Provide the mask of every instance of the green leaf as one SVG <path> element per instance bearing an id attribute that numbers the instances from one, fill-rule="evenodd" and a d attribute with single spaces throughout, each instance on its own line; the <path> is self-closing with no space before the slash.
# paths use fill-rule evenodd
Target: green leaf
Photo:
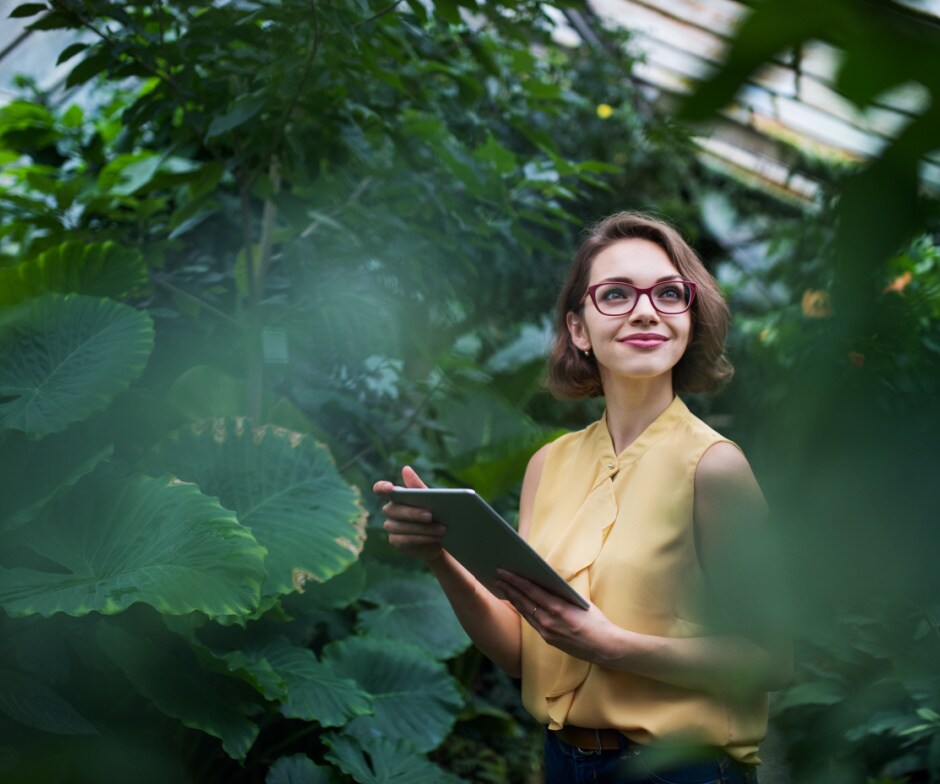
<path id="1" fill-rule="evenodd" d="M 354 679 L 359 687 L 372 696 L 374 715 L 357 717 L 346 726 L 345 733 L 356 737 L 367 749 L 379 739 L 408 741 L 421 753 L 437 747 L 451 730 L 463 701 L 455 683 L 444 666 L 415 646 L 397 641 L 368 637 L 353 637 L 325 646 L 322 660 L 331 663 L 336 674 Z"/>
<path id="2" fill-rule="evenodd" d="M 393 741 L 386 738 L 378 737 L 368 742 L 359 742 L 349 737 L 333 735 L 324 739 L 331 750 L 325 755 L 327 760 L 333 762 L 345 773 L 361 784 L 458 784 L 463 780 L 445 771 L 418 753 L 404 740 Z"/>
<path id="3" fill-rule="evenodd" d="M 219 497 L 223 505 L 237 512 L 238 518 L 268 550 L 264 595 L 289 593 L 309 581 L 322 582 L 348 568 L 357 558 L 364 540 L 364 514 L 357 491 L 340 477 L 326 449 L 309 437 L 272 426 L 252 428 L 246 419 L 220 419 L 183 428 L 170 435 L 145 462 L 150 470 L 169 471 L 187 481 L 196 482 L 206 493 Z"/>
<path id="4" fill-rule="evenodd" d="M 813 705 L 819 706 L 832 705 L 842 702 L 847 696 L 845 687 L 833 680 L 821 680 L 801 683 L 787 689 L 780 697 L 775 704 L 775 711 L 780 712 L 794 708 Z"/>
<path id="5" fill-rule="evenodd" d="M 243 124 L 259 113 L 264 104 L 264 98 L 255 96 L 237 99 L 228 111 L 214 118 L 210 124 L 206 134 L 207 140 L 218 136 Z"/>
<path id="6" fill-rule="evenodd" d="M 201 224 L 207 219 L 220 211 L 221 205 L 216 201 L 210 200 L 205 203 L 208 205 L 185 218 L 175 213 L 170 222 L 171 230 L 167 238 L 172 240 L 182 236 Z"/>
<path id="7" fill-rule="evenodd" d="M 681 110 L 681 115 L 690 120 L 702 120 L 728 104 L 745 81 L 763 64 L 771 61 L 782 52 L 799 47 L 808 40 L 817 39 L 827 40 L 832 31 L 843 29 L 851 23 L 851 11 L 843 0 L 831 0 L 823 4 L 815 0 L 770 0 L 755 5 L 752 11 L 737 29 L 724 63 L 688 97 Z"/>
<path id="8" fill-rule="evenodd" d="M 209 365 L 196 365 L 188 368 L 175 380 L 167 393 L 166 401 L 192 421 L 200 421 L 211 418 L 224 417 L 233 417 L 244 415 L 248 408 L 247 396 L 247 384 L 243 379 L 234 377 L 217 367 Z"/>
<path id="9" fill-rule="evenodd" d="M 73 43 L 66 47 L 59 55 L 56 62 L 56 65 L 60 65 L 73 57 L 88 48 L 88 43 Z"/>
<path id="10" fill-rule="evenodd" d="M 69 74 L 65 84 L 66 88 L 72 88 L 84 84 L 105 71 L 111 63 L 111 54 L 109 50 L 104 48 L 95 50 L 87 57 L 75 66 Z M 50 24 L 54 24 L 58 27 L 68 27 L 67 21 L 64 25 L 57 21 L 62 19 L 60 15 L 51 14 L 43 19 L 50 19 Z M 37 29 L 38 22 L 32 28 Z"/>
<path id="11" fill-rule="evenodd" d="M 46 685 L 32 677 L 22 673 L 0 669 L 0 711 L 16 721 L 49 733 L 72 735 L 97 734 L 97 730 L 72 706 Z"/>
<path id="12" fill-rule="evenodd" d="M 151 152 L 142 152 L 138 153 L 120 155 L 108 163 L 100 173 L 98 181 L 98 188 L 105 195 L 122 197 L 132 195 L 150 183 L 158 171 L 163 160 L 162 156 Z"/>
<path id="13" fill-rule="evenodd" d="M 0 307 L 10 306 L 46 293 L 73 293 L 119 299 L 142 289 L 148 281 L 148 271 L 139 251 L 126 249 L 112 242 L 88 243 L 70 241 L 46 251 L 37 258 L 0 271 Z"/>
<path id="14" fill-rule="evenodd" d="M 60 431 L 104 408 L 140 374 L 152 350 L 154 337 L 152 321 L 147 314 L 113 301 L 72 294 L 50 294 L 22 303 L 0 317 L 0 416 L 0 429 L 17 429 L 38 437 Z"/>
<path id="15" fill-rule="evenodd" d="M 371 698 L 359 688 L 354 680 L 337 675 L 331 664 L 319 661 L 311 650 L 290 644 L 286 639 L 279 639 L 262 648 L 259 653 L 283 679 L 287 690 L 287 696 L 281 706 L 281 711 L 285 717 L 318 722 L 321 726 L 335 727 L 342 726 L 358 716 L 371 714 Z"/>
<path id="16" fill-rule="evenodd" d="M 187 726 L 221 739 L 224 751 L 232 758 L 244 759 L 258 735 L 259 727 L 244 714 L 254 707 L 240 692 L 244 687 L 237 680 L 212 674 L 203 669 L 188 648 L 165 641 L 158 644 L 137 638 L 118 626 L 104 622 L 98 625 L 96 640 L 110 660 L 124 673 L 138 691 L 150 700 L 163 712 Z"/>
<path id="17" fill-rule="evenodd" d="M 331 780 L 330 769 L 317 765 L 305 755 L 298 754 L 287 757 L 281 757 L 270 767 L 265 779 L 265 784 L 328 784 Z"/>
<path id="18" fill-rule="evenodd" d="M 286 611 L 292 615 L 300 615 L 308 613 L 320 613 L 347 607 L 362 595 L 366 582 L 366 574 L 361 559 L 342 572 L 323 583 L 307 584 L 303 593 L 296 593 L 283 597 L 281 601 Z"/>
<path id="19" fill-rule="evenodd" d="M 512 151 L 498 143 L 491 134 L 487 139 L 486 143 L 478 147 L 474 152 L 474 156 L 480 160 L 490 162 L 500 174 L 510 174 L 518 171 L 518 161 L 516 156 Z"/>
<path id="20" fill-rule="evenodd" d="M 0 604 L 12 615 L 51 615 L 59 611 L 76 617 L 93 612 L 117 614 L 139 601 L 167 614 L 186 614 L 197 610 L 213 617 L 250 612 L 257 604 L 263 576 L 264 550 L 230 512 L 192 486 L 166 478 L 136 477 L 106 481 L 89 476 L 76 486 L 56 497 L 36 520 L 16 533 L 16 541 L 50 563 L 48 569 L 18 567 L 0 570 Z"/>
<path id="21" fill-rule="evenodd" d="M 44 504 L 58 491 L 73 484 L 103 461 L 109 459 L 113 451 L 112 446 L 98 444 L 86 428 L 72 428 L 62 433 L 49 436 L 37 442 L 16 431 L 9 431 L 0 441 L 0 533 L 19 527 L 37 515 Z"/>
<path id="22" fill-rule="evenodd" d="M 268 661 L 250 652 L 239 650 L 234 650 L 222 653 L 202 645 L 191 635 L 184 635 L 193 646 L 206 648 L 214 658 L 224 663 L 227 671 L 247 683 L 267 700 L 280 702 L 288 695 L 283 679 L 275 670 Z M 178 617 L 166 616 L 167 627 L 174 631 L 174 621 Z"/>
<path id="23" fill-rule="evenodd" d="M 437 581 L 426 573 L 410 572 L 369 566 L 370 587 L 362 594 L 361 600 L 375 607 L 360 612 L 357 622 L 357 631 L 375 636 L 402 640 L 420 646 L 438 659 L 450 659 L 470 646 L 470 640 L 463 631 Z"/>
<path id="24" fill-rule="evenodd" d="M 9 18 L 25 18 L 31 16 L 50 10 L 46 4 L 42 3 L 26 3 L 16 7 L 9 15 Z"/>

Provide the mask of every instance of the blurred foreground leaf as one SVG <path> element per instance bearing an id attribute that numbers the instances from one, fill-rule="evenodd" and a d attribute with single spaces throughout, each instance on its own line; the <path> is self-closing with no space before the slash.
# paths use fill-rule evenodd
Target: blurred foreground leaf
<path id="1" fill-rule="evenodd" d="M 104 408 L 140 374 L 152 350 L 154 337 L 152 322 L 147 314 L 114 301 L 71 294 L 63 295 L 50 294 L 18 305 L 0 316 L 0 429 L 16 429 L 39 437 L 58 431 Z"/>
<path id="2" fill-rule="evenodd" d="M 36 679 L 24 674 L 7 670 L 0 670 L 0 711 L 15 720 L 49 733 L 72 735 L 97 734 L 97 730 L 71 705 L 63 699 L 50 688 Z"/>

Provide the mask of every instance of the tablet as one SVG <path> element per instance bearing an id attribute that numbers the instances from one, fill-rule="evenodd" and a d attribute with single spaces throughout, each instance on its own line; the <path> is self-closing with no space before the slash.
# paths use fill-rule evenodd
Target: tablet
<path id="1" fill-rule="evenodd" d="M 396 488 L 385 495 L 398 503 L 430 510 L 435 519 L 448 526 L 443 541 L 444 548 L 494 594 L 500 595 L 494 586 L 497 569 L 501 568 L 523 576 L 544 589 L 586 610 L 590 605 L 570 585 L 521 538 L 515 530 L 472 489 L 430 488 Z"/>

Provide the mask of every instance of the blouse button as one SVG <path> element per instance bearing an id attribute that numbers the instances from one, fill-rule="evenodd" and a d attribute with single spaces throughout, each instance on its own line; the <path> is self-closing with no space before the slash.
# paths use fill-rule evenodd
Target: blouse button
<path id="1" fill-rule="evenodd" d="M 608 470 L 613 470 L 614 468 L 614 464 L 613 462 L 609 462 L 607 465 Z"/>

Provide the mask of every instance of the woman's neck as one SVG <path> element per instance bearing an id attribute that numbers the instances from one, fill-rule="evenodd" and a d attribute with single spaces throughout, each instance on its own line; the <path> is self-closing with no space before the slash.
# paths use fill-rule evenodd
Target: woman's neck
<path id="1" fill-rule="evenodd" d="M 627 383 L 605 384 L 605 394 L 607 409 L 607 425 L 615 451 L 618 454 L 631 445 L 656 418 L 672 403 L 674 396 L 671 377 L 667 376 L 650 379 L 632 379 Z"/>

